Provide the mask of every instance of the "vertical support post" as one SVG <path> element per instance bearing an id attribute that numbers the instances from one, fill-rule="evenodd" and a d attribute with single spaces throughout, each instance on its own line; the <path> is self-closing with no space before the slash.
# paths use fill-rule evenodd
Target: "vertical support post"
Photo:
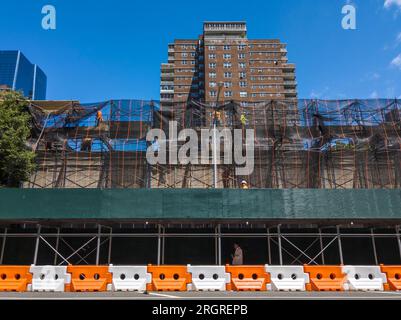
<path id="1" fill-rule="evenodd" d="M 57 234 L 56 243 L 55 250 L 54 261 L 54 265 L 57 265 L 58 255 L 57 253 L 59 249 L 60 232 L 60 228 L 57 228 Z"/>
<path id="2" fill-rule="evenodd" d="M 400 227 L 401 226 L 396 226 L 397 239 L 398 243 L 399 250 L 400 256 L 400 260 L 401 258 L 401 244 L 400 229 L 399 231 Z"/>
<path id="3" fill-rule="evenodd" d="M 2 245 L 0 256 L 0 265 L 2 265 L 3 264 L 4 254 L 6 242 L 7 233 L 8 229 L 6 228 L 5 228 L 3 236 L 3 240 Z"/>
<path id="4" fill-rule="evenodd" d="M 271 253 L 270 237 L 270 231 L 268 227 L 267 230 L 267 238 L 268 254 L 268 262 L 270 266 L 272 264 Z"/>
<path id="5" fill-rule="evenodd" d="M 214 176 L 213 174 L 214 182 L 214 188 L 217 188 L 217 141 L 216 132 L 217 130 L 216 123 L 214 120 L 213 131 L 213 154 L 214 172 Z"/>
<path id="6" fill-rule="evenodd" d="M 325 265 L 325 262 L 323 242 L 321 228 L 318 229 L 319 235 L 320 244 L 321 256 L 322 264 Z"/>
<path id="7" fill-rule="evenodd" d="M 39 247 L 40 239 L 41 225 L 38 225 L 37 235 L 36 240 L 34 256 L 34 259 L 33 264 L 36 265 L 37 261 Z"/>
<path id="8" fill-rule="evenodd" d="M 277 226 L 278 238 L 279 255 L 279 261 L 280 265 L 283 265 L 282 249 L 281 236 L 281 225 L 279 225 Z"/>
<path id="9" fill-rule="evenodd" d="M 161 264 L 164 265 L 165 263 L 165 229 L 163 225 L 162 230 L 162 243 L 161 260 Z"/>
<path id="10" fill-rule="evenodd" d="M 96 265 L 99 265 L 100 251 L 100 244 L 101 238 L 100 240 L 101 229 L 101 225 L 98 225 L 98 232 L 97 241 L 96 258 Z"/>
<path id="11" fill-rule="evenodd" d="M 371 237 L 373 250 L 376 267 L 377 266 L 379 265 L 378 260 L 376 246 L 374 234 L 374 231 L 372 227 L 371 230 Z"/>
<path id="12" fill-rule="evenodd" d="M 215 229 L 215 265 L 216 265 L 220 264 L 218 262 L 218 226 L 216 226 Z"/>
<path id="13" fill-rule="evenodd" d="M 108 262 L 109 266 L 111 264 L 111 260 L 112 246 L 112 227 L 110 227 L 109 243 L 108 254 Z"/>
<path id="14" fill-rule="evenodd" d="M 157 265 L 160 265 L 161 261 L 161 227 L 159 223 L 158 228 L 158 239 L 157 256 Z"/>
<path id="15" fill-rule="evenodd" d="M 222 258 L 221 237 L 221 226 L 219 223 L 218 228 L 218 265 L 222 265 Z"/>
<path id="16" fill-rule="evenodd" d="M 342 247 L 340 232 L 340 228 L 337 224 L 336 230 L 337 228 L 337 236 L 339 249 L 340 263 L 342 265 L 344 265 L 344 263 Z"/>

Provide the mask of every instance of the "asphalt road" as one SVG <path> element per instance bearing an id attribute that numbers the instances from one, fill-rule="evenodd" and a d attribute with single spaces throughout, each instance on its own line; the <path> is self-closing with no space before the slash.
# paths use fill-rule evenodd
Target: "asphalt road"
<path id="1" fill-rule="evenodd" d="M 147 293 L 129 292 L 106 292 L 86 293 L 64 292 L 66 293 L 43 292 L 26 292 L 22 293 L 14 292 L 0 292 L 0 300 L 95 300 L 280 300 L 284 299 L 295 300 L 385 300 L 401 300 L 401 292 L 151 292 Z"/>

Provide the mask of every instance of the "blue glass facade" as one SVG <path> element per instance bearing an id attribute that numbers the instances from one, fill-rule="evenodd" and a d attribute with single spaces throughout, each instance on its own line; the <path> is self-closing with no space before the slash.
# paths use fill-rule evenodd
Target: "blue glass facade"
<path id="1" fill-rule="evenodd" d="M 44 72 L 36 65 L 30 62 L 21 51 L 0 51 L 0 85 L 5 85 L 14 90 L 21 91 L 25 97 L 35 100 L 45 100 L 46 96 L 47 78 Z"/>

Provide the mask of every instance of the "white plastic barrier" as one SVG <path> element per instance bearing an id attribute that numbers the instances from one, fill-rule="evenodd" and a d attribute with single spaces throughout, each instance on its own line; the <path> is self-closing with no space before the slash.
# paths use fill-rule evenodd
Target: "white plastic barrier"
<path id="1" fill-rule="evenodd" d="M 33 275 L 32 280 L 32 284 L 28 284 L 28 291 L 41 291 L 64 292 L 65 290 L 65 285 L 71 283 L 71 275 L 67 271 L 67 266 L 39 266 L 31 265 L 30 269 L 30 273 Z"/>
<path id="2" fill-rule="evenodd" d="M 188 286 L 188 289 L 194 291 L 226 291 L 226 284 L 230 283 L 230 274 L 225 272 L 225 266 L 197 266 L 187 265 L 187 271 L 192 274 L 192 284 Z"/>
<path id="3" fill-rule="evenodd" d="M 384 289 L 383 284 L 387 282 L 386 274 L 382 273 L 379 266 L 343 266 L 342 270 L 346 275 L 346 282 L 344 286 L 346 290 L 358 291 L 369 291 L 373 290 L 378 291 L 383 291 Z"/>
<path id="4" fill-rule="evenodd" d="M 151 274 L 147 272 L 147 266 L 113 266 L 112 263 L 109 267 L 109 272 L 112 273 L 112 284 L 108 284 L 107 291 L 146 291 L 146 285 L 151 282 L 152 278 Z"/>
<path id="5" fill-rule="evenodd" d="M 304 272 L 303 266 L 275 266 L 265 265 L 266 272 L 270 273 L 271 283 L 271 291 L 305 291 L 306 283 L 309 283 L 309 274 L 305 273 Z"/>

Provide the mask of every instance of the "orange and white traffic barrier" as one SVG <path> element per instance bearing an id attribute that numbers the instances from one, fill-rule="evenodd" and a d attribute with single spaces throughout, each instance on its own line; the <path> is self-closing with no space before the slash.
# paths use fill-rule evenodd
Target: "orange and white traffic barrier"
<path id="1" fill-rule="evenodd" d="M 344 285 L 346 281 L 346 277 L 342 270 L 342 266 L 314 266 L 304 265 L 304 272 L 309 274 L 309 282 L 306 286 L 307 291 L 344 291 Z"/>
<path id="2" fill-rule="evenodd" d="M 265 266 L 236 266 L 226 265 L 226 270 L 231 276 L 231 282 L 227 286 L 227 290 L 242 291 L 266 291 L 270 289 L 270 278 L 269 274 L 265 271 Z"/>
<path id="3" fill-rule="evenodd" d="M 380 268 L 382 272 L 386 274 L 387 282 L 388 283 L 384 284 L 384 289 L 387 291 L 401 291 L 401 266 L 389 266 L 381 265 Z"/>
<path id="4" fill-rule="evenodd" d="M 28 266 L 8 266 L 2 265 L 0 268 L 0 291 L 11 291 L 24 292 L 28 290 L 28 285 L 31 284 L 32 279 L 32 275 L 29 271 L 30 267 Z"/>
<path id="5" fill-rule="evenodd" d="M 152 279 L 151 283 L 147 285 L 148 291 L 187 291 L 187 287 L 191 282 L 191 274 L 187 270 L 187 266 L 169 265 L 171 266 L 158 266 L 148 265 L 148 272 L 152 274 Z"/>
<path id="6" fill-rule="evenodd" d="M 93 291 L 107 291 L 107 285 L 112 282 L 112 277 L 108 266 L 68 266 L 67 270 L 71 275 L 71 283 L 70 290 L 78 292 Z"/>

